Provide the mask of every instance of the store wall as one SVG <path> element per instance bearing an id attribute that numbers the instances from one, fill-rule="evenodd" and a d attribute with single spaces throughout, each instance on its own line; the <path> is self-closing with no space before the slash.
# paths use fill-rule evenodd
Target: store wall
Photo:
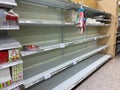
<path id="1" fill-rule="evenodd" d="M 83 5 L 86 5 L 93 8 L 97 8 L 97 4 L 98 4 L 96 0 L 79 0 L 85 4 Z"/>

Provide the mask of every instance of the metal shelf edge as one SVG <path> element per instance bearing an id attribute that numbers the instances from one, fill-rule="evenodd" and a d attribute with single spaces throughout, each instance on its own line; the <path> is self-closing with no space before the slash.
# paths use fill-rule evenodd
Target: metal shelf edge
<path id="1" fill-rule="evenodd" d="M 21 25 L 53 25 L 51 26 L 55 25 L 66 26 L 75 26 L 75 24 L 73 23 L 62 22 L 50 21 L 44 21 L 30 20 L 20 20 L 19 23 Z M 87 26 L 109 26 L 111 24 L 103 24 L 105 25 L 101 24 L 97 25 L 98 24 L 87 24 Z"/>
<path id="2" fill-rule="evenodd" d="M 21 28 L 18 27 L 16 28 L 0 28 L 0 30 L 19 30 Z"/>
<path id="3" fill-rule="evenodd" d="M 46 48 L 43 47 L 43 48 L 38 51 L 21 51 L 22 58 L 23 57 L 30 55 L 36 54 L 42 52 L 56 49 L 61 48 L 60 45 L 63 44 L 64 44 L 64 47 L 62 48 L 64 48 L 71 45 L 83 43 L 94 40 L 97 40 L 103 38 L 108 37 L 108 35 L 100 35 L 102 36 L 98 36 L 90 38 L 85 39 L 78 41 L 74 41 L 63 43 L 57 45 L 49 46 Z"/>
<path id="4" fill-rule="evenodd" d="M 10 2 L 0 1 L 0 6 L 3 6 L 4 4 L 4 7 L 10 7 L 11 8 L 17 6 L 17 3 L 15 1 L 14 3 Z"/>
<path id="5" fill-rule="evenodd" d="M 106 24 L 102 25 L 102 24 L 97 25 L 93 24 L 87 24 L 87 26 L 110 26 L 112 24 Z"/>
<path id="6" fill-rule="evenodd" d="M 21 25 L 54 25 L 67 26 L 72 26 L 76 24 L 73 23 L 62 22 L 52 21 L 45 21 L 31 20 L 20 20 L 19 23 Z"/>
<path id="7" fill-rule="evenodd" d="M 20 64 L 24 63 L 23 62 L 23 60 L 15 60 L 17 61 L 3 63 L 4 64 L 0 64 L 0 70 L 6 68 Z"/>

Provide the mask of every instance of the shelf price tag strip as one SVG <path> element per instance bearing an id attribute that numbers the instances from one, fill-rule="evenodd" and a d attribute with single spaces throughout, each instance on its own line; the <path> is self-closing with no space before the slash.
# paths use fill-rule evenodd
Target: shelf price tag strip
<path id="1" fill-rule="evenodd" d="M 50 79 L 52 75 L 49 73 L 45 73 L 44 76 L 45 80 L 49 79 L 49 77 Z"/>
<path id="2" fill-rule="evenodd" d="M 65 44 L 63 43 L 59 45 L 60 47 L 61 48 L 65 48 Z"/>

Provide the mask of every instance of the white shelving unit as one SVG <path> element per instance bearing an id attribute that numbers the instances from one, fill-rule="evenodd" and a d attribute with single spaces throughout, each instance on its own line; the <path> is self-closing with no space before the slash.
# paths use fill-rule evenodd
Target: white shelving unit
<path id="1" fill-rule="evenodd" d="M 62 10 L 65 9 L 77 9 L 81 6 L 77 6 L 72 3 L 70 3 L 66 0 L 51 0 L 51 2 L 48 1 L 50 0 L 21 0 L 18 4 L 22 3 L 23 4 L 27 6 L 22 6 L 18 7 L 19 11 L 18 12 L 22 15 L 20 20 L 19 23 L 22 29 L 19 35 L 20 40 L 21 39 L 27 38 L 27 40 L 23 40 L 23 42 L 21 41 L 23 45 L 32 44 L 39 42 L 40 48 L 36 51 L 21 51 L 21 56 L 25 59 L 24 62 L 25 67 L 24 65 L 24 79 L 25 79 L 23 84 L 27 90 L 40 90 L 38 89 L 47 90 L 59 90 L 57 89 L 66 90 L 70 90 L 92 73 L 111 58 L 112 56 L 110 55 L 100 54 L 100 52 L 105 50 L 109 48 L 109 46 L 104 44 L 99 45 L 99 40 L 105 39 L 110 36 L 105 34 L 101 34 L 97 31 L 98 26 L 103 27 L 107 27 L 111 25 L 110 23 L 111 19 L 95 19 L 97 20 L 101 22 L 101 23 L 102 24 L 94 23 L 87 23 L 87 28 L 84 34 L 79 36 L 80 38 L 75 39 L 75 37 L 73 41 L 73 36 L 74 36 L 78 35 L 76 30 L 75 30 L 75 34 L 71 29 L 76 29 L 74 23 L 68 23 L 63 20 L 63 14 Z M 93 16 L 97 16 L 102 15 L 109 16 L 112 14 L 106 12 L 95 9 L 86 6 L 82 6 L 85 8 L 86 12 L 86 18 L 93 18 Z M 37 16 L 33 18 L 31 15 L 29 19 L 27 16 L 27 12 L 33 15 L 35 14 L 39 14 L 37 18 Z M 33 10 L 42 10 L 46 10 L 44 12 L 39 13 L 38 11 L 33 13 Z M 33 5 L 33 9 L 31 8 L 26 8 L 26 11 L 21 9 L 25 9 L 25 7 L 31 6 Z M 26 29 L 27 29 L 26 33 L 22 32 Z M 58 9 L 53 9 L 53 7 L 57 8 Z M 87 29 L 90 28 L 91 32 Z M 34 41 L 32 43 L 32 37 Z M 51 12 L 50 12 L 47 10 L 51 10 Z M 68 29 L 69 25 L 71 27 Z M 29 33 L 29 28 L 31 32 Z M 20 35 L 24 35 L 22 36 L 20 38 Z M 60 16 L 55 16 L 55 15 L 59 15 Z M 67 30 L 69 31 L 65 31 L 65 29 Z M 66 38 L 68 39 L 70 40 L 66 40 Z M 47 11 L 50 13 L 45 12 Z M 47 16 L 44 15 L 47 14 Z M 46 19 L 46 21 L 43 20 Z M 48 27 L 51 26 L 53 27 Z M 33 31 L 34 28 L 34 33 Z M 46 30 L 48 29 L 49 31 Z M 27 36 L 28 33 L 29 35 Z M 51 43 L 53 42 L 54 44 Z M 54 54 L 56 55 L 51 55 Z"/>
<path id="2" fill-rule="evenodd" d="M 18 30 L 19 28 L 19 26 L 15 25 L 17 26 L 14 26 L 10 25 L 12 26 L 7 27 L 9 26 L 1 26 L 0 30 L 2 31 L 2 30 L 6 33 L 0 36 L 0 51 L 2 51 L 6 50 L 6 52 L 10 53 L 9 50 L 16 49 L 17 48 L 21 48 L 21 44 L 16 40 L 15 39 L 8 36 L 7 30 L 10 30 L 8 31 L 13 30 Z M 10 70 L 11 67 L 14 66 L 21 64 L 23 64 L 23 61 L 21 59 L 12 61 L 13 60 L 9 61 L 9 57 L 11 56 L 8 56 L 8 62 L 7 62 L 0 64 L 0 70 L 7 69 L 8 69 L 8 70 L 10 73 L 11 75 L 12 73 Z M 16 4 L 15 0 L 0 0 L 0 7 L 6 9 L 10 9 L 8 10 L 12 9 L 17 6 L 17 2 Z M 0 87 L 0 90 L 12 90 L 17 87 L 18 87 L 23 84 L 23 80 L 19 80 L 18 82 L 16 81 L 17 82 L 12 82 L 12 84 L 8 86 L 7 85 L 6 83 L 6 87 Z M 7 82 L 5 81 L 1 82 L 0 84 L 5 83 Z M 12 77 L 14 76 L 10 75 L 12 81 Z"/>
<path id="3" fill-rule="evenodd" d="M 62 58 L 57 58 L 56 60 L 45 63 L 42 65 L 41 64 L 36 66 L 32 66 L 28 68 L 26 68 L 24 72 L 26 73 L 24 74 L 26 74 L 34 70 L 39 70 L 37 71 L 41 74 L 36 75 L 36 73 L 31 73 L 30 75 L 26 75 L 30 77 L 31 78 L 26 79 L 24 83 L 25 87 L 27 88 L 41 81 L 49 78 L 55 74 L 56 74 L 61 71 L 62 71 L 67 68 L 69 68 L 69 67 L 78 63 L 95 54 L 101 51 L 106 49 L 108 46 L 97 46 L 95 47 L 88 48 L 86 49 L 81 50 L 83 51 L 78 51 L 75 53 L 71 55 L 60 57 Z M 51 68 L 51 66 L 49 67 L 47 66 L 51 64 L 55 65 L 55 66 Z M 42 68 L 44 68 L 44 70 L 48 68 L 50 70 L 42 71 Z M 72 61 L 71 59 L 66 59 L 72 56 L 73 57 Z M 60 63 L 60 60 L 62 64 L 58 65 L 57 62 L 59 61 Z M 41 67 L 41 72 L 40 70 Z M 56 65 L 57 63 L 57 67 Z"/>

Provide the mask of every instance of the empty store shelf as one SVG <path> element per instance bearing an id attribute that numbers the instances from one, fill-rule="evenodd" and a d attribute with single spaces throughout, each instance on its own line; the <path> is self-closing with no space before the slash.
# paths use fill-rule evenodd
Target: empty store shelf
<path id="1" fill-rule="evenodd" d="M 70 69 L 65 70 L 62 72 L 47 80 L 37 84 L 36 85 L 29 88 L 27 89 L 30 90 L 69 90 L 71 89 L 84 79 L 99 67 L 111 58 L 111 55 L 109 55 L 97 54 L 85 60 L 74 66 L 69 68 Z"/>
<path id="2" fill-rule="evenodd" d="M 106 46 L 96 46 L 88 48 L 78 51 L 74 52 L 75 53 L 71 53 L 67 55 L 62 56 L 58 58 L 56 58 L 52 60 L 51 60 L 41 63 L 28 67 L 24 69 L 24 74 L 25 84 L 24 82 L 25 87 L 28 87 L 39 82 L 43 80 L 45 80 L 46 76 L 46 74 L 50 74 L 53 75 L 75 64 L 76 64 L 81 61 L 101 51 L 102 50 L 106 49 L 109 46 L 104 45 Z"/>

